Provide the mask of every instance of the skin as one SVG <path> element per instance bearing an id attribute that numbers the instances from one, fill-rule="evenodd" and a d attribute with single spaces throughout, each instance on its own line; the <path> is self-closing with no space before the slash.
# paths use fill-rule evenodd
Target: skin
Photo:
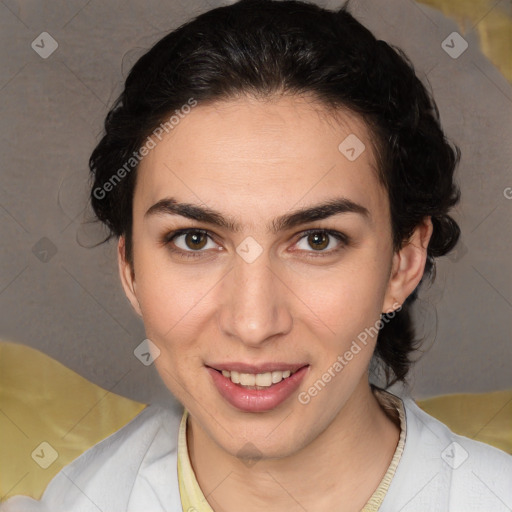
<path id="1" fill-rule="evenodd" d="M 164 383 L 190 413 L 187 432 L 190 459 L 203 492 L 216 512 L 269 510 L 359 511 L 381 482 L 398 443 L 399 427 L 378 404 L 368 384 L 368 366 L 376 343 L 373 338 L 306 406 L 298 401 L 297 393 L 307 391 L 366 328 L 374 325 L 382 313 L 398 308 L 422 278 L 432 226 L 428 216 L 398 253 L 393 251 L 388 196 L 377 177 L 371 135 L 360 117 L 340 111 L 335 119 L 320 104 L 304 97 L 278 96 L 266 101 L 246 98 L 196 106 L 140 163 L 133 203 L 133 268 L 125 259 L 123 236 L 118 242 L 120 276 L 129 301 L 144 321 L 147 337 L 161 349 L 155 364 Z M 225 401 L 214 386 L 204 364 L 235 361 L 253 363 L 272 362 L 309 363 L 309 369 L 298 391 L 275 409 L 258 413 L 241 412 Z M 370 219 L 356 213 L 344 213 L 275 233 L 266 228 L 275 217 L 342 196 L 367 208 Z M 153 204 L 167 197 L 213 209 L 241 224 L 238 232 L 171 214 L 144 215 Z M 160 241 L 168 232 L 183 228 L 207 229 L 212 235 L 198 257 L 187 259 L 169 249 L 198 252 L 183 236 L 166 245 Z M 347 245 L 328 237 L 329 244 L 320 251 L 301 233 L 311 228 L 336 230 L 351 237 Z M 364 142 L 366 150 L 352 163 L 337 148 L 350 132 Z M 249 235 L 263 248 L 256 261 L 247 264 L 235 250 Z M 258 457 L 250 463 L 238 454 L 244 446 L 245 457 Z"/>

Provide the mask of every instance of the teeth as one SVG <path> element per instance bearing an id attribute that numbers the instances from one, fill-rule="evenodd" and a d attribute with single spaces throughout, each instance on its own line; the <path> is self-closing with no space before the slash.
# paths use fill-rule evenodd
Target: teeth
<path id="1" fill-rule="evenodd" d="M 257 374 L 255 377 L 255 385 L 258 386 L 263 387 L 267 387 L 271 386 L 272 382 L 272 374 L 271 372 L 267 372 L 265 373 Z"/>
<path id="2" fill-rule="evenodd" d="M 249 387 L 269 387 L 273 384 L 279 383 L 282 379 L 288 378 L 291 374 L 291 370 L 267 372 L 256 374 L 244 373 L 233 371 L 222 370 L 222 375 L 227 378 L 229 378 L 234 383 Z"/>
<path id="3" fill-rule="evenodd" d="M 244 386 L 255 386 L 256 382 L 256 375 L 252 374 L 240 373 L 240 384 Z"/>
<path id="4" fill-rule="evenodd" d="M 271 375 L 272 377 L 272 383 L 277 383 L 281 381 L 283 377 L 283 372 L 277 371 L 273 371 Z"/>

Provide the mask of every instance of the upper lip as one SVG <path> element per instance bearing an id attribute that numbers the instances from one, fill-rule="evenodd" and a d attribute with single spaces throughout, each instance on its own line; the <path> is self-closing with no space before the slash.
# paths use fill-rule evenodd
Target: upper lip
<path id="1" fill-rule="evenodd" d="M 265 373 L 275 371 L 284 371 L 288 370 L 292 373 L 309 364 L 306 363 L 295 363 L 273 362 L 254 364 L 239 362 L 234 362 L 230 363 L 217 363 L 207 364 L 207 366 L 220 371 L 226 370 L 227 371 L 236 371 L 240 373 L 247 373 L 254 374 Z"/>

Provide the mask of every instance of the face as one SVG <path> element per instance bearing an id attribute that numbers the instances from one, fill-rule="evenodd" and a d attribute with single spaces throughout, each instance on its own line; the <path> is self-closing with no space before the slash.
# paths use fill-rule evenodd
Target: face
<path id="1" fill-rule="evenodd" d="M 376 340 L 370 335 L 363 344 L 361 333 L 377 324 L 382 312 L 396 308 L 414 288 L 421 277 L 425 254 L 417 248 L 393 254 L 388 196 L 377 177 L 370 133 L 360 118 L 344 112 L 336 122 L 317 104 L 299 97 L 282 97 L 267 101 L 243 99 L 196 106 L 139 164 L 133 207 L 133 271 L 123 258 L 123 239 L 120 243 L 120 272 L 127 295 L 144 322 L 147 336 L 161 351 L 154 363 L 167 387 L 190 412 L 193 424 L 233 456 L 250 442 L 262 457 L 285 457 L 308 445 L 342 416 L 351 398 L 368 386 L 367 371 Z M 355 160 L 350 149 L 340 152 L 339 145 L 353 133 L 366 148 Z"/>

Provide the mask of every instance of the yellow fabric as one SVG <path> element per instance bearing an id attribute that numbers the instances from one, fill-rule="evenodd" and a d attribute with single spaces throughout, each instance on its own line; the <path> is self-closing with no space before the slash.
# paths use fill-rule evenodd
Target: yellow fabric
<path id="1" fill-rule="evenodd" d="M 14 495 L 20 494 L 39 499 L 50 481 L 59 470 L 89 448 L 119 429 L 139 413 L 146 405 L 111 393 L 92 383 L 41 352 L 19 344 L 0 342 L 0 497 L 2 501 Z M 49 463 L 56 455 L 53 450 L 57 451 L 57 458 L 45 469 L 41 466 Z M 51 446 L 45 444 L 38 448 L 43 441 Z"/>
<path id="2" fill-rule="evenodd" d="M 370 498 L 361 512 L 377 512 L 379 509 L 386 495 L 399 463 L 404 449 L 407 430 L 405 411 L 403 403 L 400 399 L 391 394 L 384 391 L 375 390 L 375 395 L 385 410 L 394 411 L 398 412 L 401 430 L 398 444 L 390 464 L 378 487 Z M 393 412 L 389 413 L 393 416 Z"/>
<path id="3" fill-rule="evenodd" d="M 187 425 L 188 411 L 184 410 L 180 425 L 178 443 L 178 474 L 181 504 L 184 511 L 192 510 L 196 512 L 214 512 L 205 497 L 198 483 L 189 458 L 186 433 Z M 380 403 L 388 410 L 396 410 L 399 416 L 401 432 L 396 450 L 386 473 L 375 491 L 361 512 L 377 512 L 384 499 L 401 457 L 405 444 L 406 430 L 405 411 L 401 400 L 388 393 L 377 390 L 375 394 Z"/>
<path id="4" fill-rule="evenodd" d="M 481 50 L 484 54 L 500 71 L 508 81 L 512 83 L 512 18 L 505 2 L 501 4 L 493 0 L 419 0 L 419 2 L 442 11 L 447 16 L 454 19 L 458 22 L 462 37 L 474 26 L 478 34 Z"/>
<path id="5" fill-rule="evenodd" d="M 419 407 L 445 424 L 456 433 L 494 446 L 512 455 L 512 390 L 506 390 L 477 394 L 454 394 L 435 397 L 424 400 L 418 402 Z"/>
<path id="6" fill-rule="evenodd" d="M 180 424 L 178 440 L 178 452 L 177 456 L 178 462 L 178 477 L 180 496 L 182 506 L 182 510 L 186 511 L 203 512 L 213 512 L 202 491 L 200 488 L 190 462 L 188 452 L 186 431 L 187 425 L 188 412 L 185 408 Z"/>

